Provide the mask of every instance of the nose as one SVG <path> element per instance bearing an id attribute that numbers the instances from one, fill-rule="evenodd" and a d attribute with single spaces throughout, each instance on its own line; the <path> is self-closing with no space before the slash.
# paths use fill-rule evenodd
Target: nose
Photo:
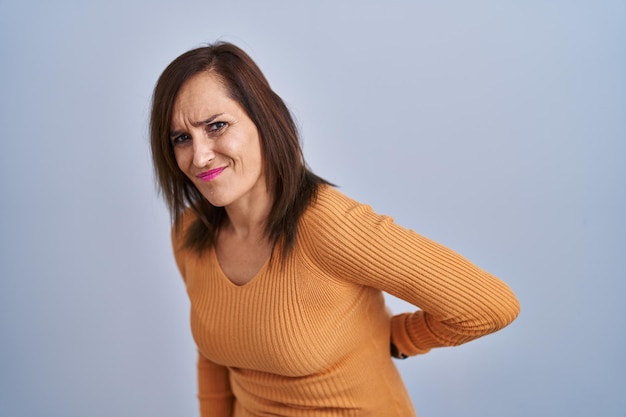
<path id="1" fill-rule="evenodd" d="M 198 139 L 194 138 L 193 143 L 193 163 L 196 167 L 201 168 L 206 166 L 214 159 L 215 155 L 213 148 L 213 144 L 211 140 L 200 136 Z"/>

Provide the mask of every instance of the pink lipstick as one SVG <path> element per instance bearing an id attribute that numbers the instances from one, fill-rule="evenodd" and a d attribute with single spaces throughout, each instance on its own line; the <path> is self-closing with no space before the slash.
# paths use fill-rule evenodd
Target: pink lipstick
<path id="1" fill-rule="evenodd" d="M 206 171 L 199 174 L 196 176 L 201 180 L 207 182 L 211 181 L 214 179 L 223 172 L 226 167 L 219 167 L 221 168 L 217 168 Z"/>

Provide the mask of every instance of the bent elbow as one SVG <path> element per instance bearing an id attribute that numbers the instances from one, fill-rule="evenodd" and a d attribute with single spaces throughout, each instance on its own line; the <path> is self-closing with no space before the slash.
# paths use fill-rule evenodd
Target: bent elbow
<path id="1" fill-rule="evenodd" d="M 467 322 L 469 328 L 467 330 L 475 332 L 475 336 L 478 337 L 496 332 L 506 327 L 510 324 L 519 316 L 521 307 L 518 299 L 512 291 L 507 287 L 498 292 L 497 297 L 493 296 L 483 300 L 480 307 L 476 309 L 474 320 Z"/>
<path id="2" fill-rule="evenodd" d="M 507 286 L 506 291 L 498 291 L 498 297 L 482 297 L 466 307 L 465 313 L 453 322 L 448 322 L 451 333 L 456 334 L 445 344 L 453 346 L 457 346 L 489 334 L 494 333 L 504 328 L 513 322 L 518 316 L 520 312 L 520 304 L 517 298 Z"/>
<path id="3" fill-rule="evenodd" d="M 506 287 L 506 291 L 502 293 L 493 309 L 497 312 L 498 319 L 494 321 L 494 331 L 500 330 L 512 323 L 520 314 L 521 307 L 518 299 L 510 288 Z"/>

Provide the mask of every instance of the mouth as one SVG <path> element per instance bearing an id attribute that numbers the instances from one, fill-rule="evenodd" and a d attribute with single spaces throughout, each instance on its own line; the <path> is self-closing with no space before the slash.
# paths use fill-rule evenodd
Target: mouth
<path id="1" fill-rule="evenodd" d="M 199 174 L 196 176 L 201 180 L 207 182 L 211 181 L 214 179 L 224 171 L 226 167 L 219 167 L 221 168 L 217 168 L 206 171 Z"/>

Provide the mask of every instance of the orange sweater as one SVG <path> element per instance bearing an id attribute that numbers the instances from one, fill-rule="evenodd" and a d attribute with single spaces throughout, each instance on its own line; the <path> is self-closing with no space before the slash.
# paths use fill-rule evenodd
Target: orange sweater
<path id="1" fill-rule="evenodd" d="M 424 353 L 435 347 L 458 345 L 500 329 L 513 321 L 519 311 L 518 301 L 505 284 L 452 251 L 394 223 L 389 217 L 376 215 L 368 206 L 357 203 L 330 186 L 322 186 L 316 201 L 302 217 L 294 251 L 282 263 L 279 256 L 267 263 L 250 282 L 242 286 L 235 286 L 222 272 L 213 249 L 202 256 L 181 248 L 182 239 L 174 234 L 173 241 L 177 264 L 185 280 L 191 303 L 191 329 L 199 351 L 198 374 L 200 408 L 202 417 L 286 416 L 293 417 L 389 416 L 408 417 L 415 415 L 411 402 L 389 353 L 390 335 L 401 352 L 410 355 Z M 420 307 L 418 311 L 390 317 L 385 307 L 382 290 Z M 188 212 L 182 224 L 189 224 L 194 215 Z"/>

